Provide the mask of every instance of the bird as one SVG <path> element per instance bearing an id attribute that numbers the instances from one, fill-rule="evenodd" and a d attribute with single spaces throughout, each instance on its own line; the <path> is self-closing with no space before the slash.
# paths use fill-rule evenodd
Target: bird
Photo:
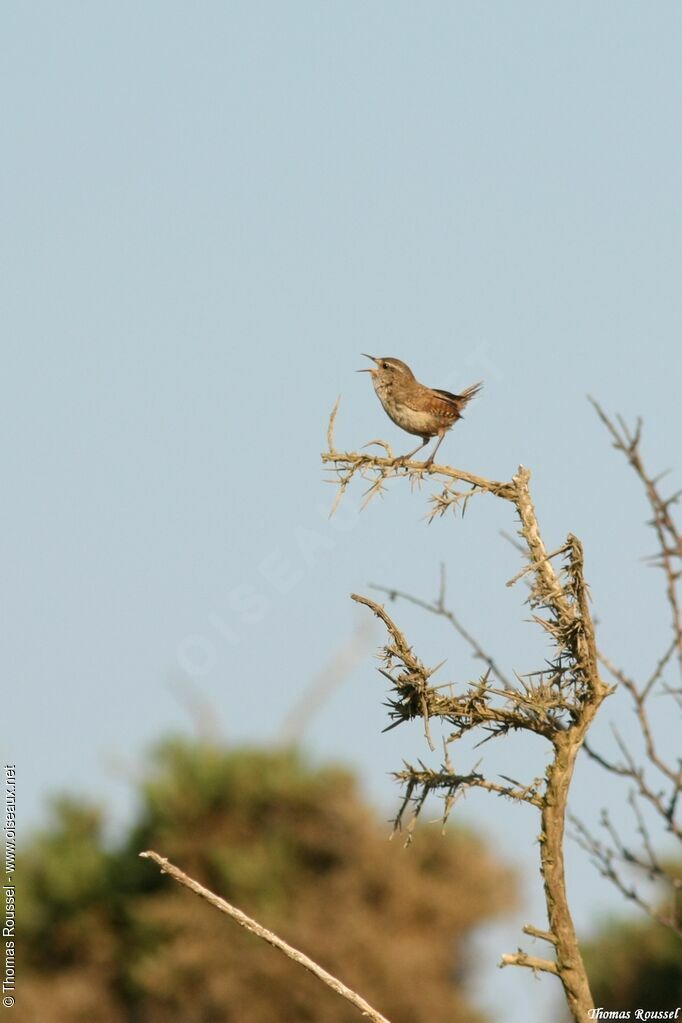
<path id="1" fill-rule="evenodd" d="M 459 394 L 426 386 L 417 381 L 411 369 L 402 361 L 394 357 L 378 357 L 361 353 L 374 362 L 375 366 L 357 371 L 370 373 L 375 391 L 386 413 L 394 423 L 407 432 L 422 437 L 422 443 L 412 451 L 396 460 L 404 463 L 424 447 L 433 437 L 438 436 L 438 441 L 424 466 L 430 466 L 446 433 L 462 416 L 463 409 L 481 390 L 483 383 L 479 382 L 468 387 Z"/>

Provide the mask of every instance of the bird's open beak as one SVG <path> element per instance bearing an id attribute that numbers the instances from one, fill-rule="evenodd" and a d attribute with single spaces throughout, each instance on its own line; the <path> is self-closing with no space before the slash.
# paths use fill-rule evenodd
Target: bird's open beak
<path id="1" fill-rule="evenodd" d="M 358 370 L 357 372 L 367 372 L 372 373 L 376 370 L 372 367 L 370 368 L 366 368 Z M 365 357 L 370 359 L 376 363 L 378 361 L 376 357 L 362 353 Z"/>

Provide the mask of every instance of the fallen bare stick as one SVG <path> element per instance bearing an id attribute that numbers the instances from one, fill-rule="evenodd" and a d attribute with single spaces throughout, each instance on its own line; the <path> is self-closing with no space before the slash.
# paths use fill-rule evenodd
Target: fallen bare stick
<path id="1" fill-rule="evenodd" d="M 240 925 L 278 949 L 291 959 L 312 973 L 338 994 L 359 1009 L 363 1016 L 367 1017 L 376 1023 L 390 1023 L 387 1019 L 372 1007 L 359 995 L 325 970 L 303 953 L 289 945 L 280 938 L 214 893 L 200 884 L 155 851 L 147 850 L 139 854 L 141 858 L 150 859 L 157 863 L 163 873 L 170 875 L 180 884 L 187 888 L 233 919 Z"/>

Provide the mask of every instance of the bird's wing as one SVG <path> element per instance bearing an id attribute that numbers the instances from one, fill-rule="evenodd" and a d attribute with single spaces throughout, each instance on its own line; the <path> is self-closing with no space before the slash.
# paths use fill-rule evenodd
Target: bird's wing
<path id="1" fill-rule="evenodd" d="M 448 402 L 454 405 L 459 405 L 462 400 L 461 396 L 457 395 L 445 390 L 439 389 L 433 389 L 434 393 L 440 396 Z"/>
<path id="2" fill-rule="evenodd" d="M 413 411 L 420 413 L 425 412 L 425 404 L 437 414 L 447 419 L 456 420 L 459 416 L 459 409 L 463 406 L 457 396 L 436 389 L 424 388 L 423 392 L 402 397 L 402 403 Z"/>
<path id="3" fill-rule="evenodd" d="M 425 399 L 429 400 L 432 406 L 436 406 L 439 413 L 444 416 L 455 420 L 460 417 L 462 411 L 467 404 L 482 388 L 482 383 L 478 383 L 464 389 L 460 395 L 444 390 L 424 387 L 418 392 L 402 398 L 403 403 L 414 411 L 423 412 Z"/>

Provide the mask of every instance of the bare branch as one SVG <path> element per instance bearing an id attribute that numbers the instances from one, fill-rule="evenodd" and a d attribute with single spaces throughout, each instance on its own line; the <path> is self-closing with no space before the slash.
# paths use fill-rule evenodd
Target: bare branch
<path id="1" fill-rule="evenodd" d="M 550 932 L 539 929 L 529 924 L 527 924 L 522 927 L 523 932 L 528 935 L 545 941 L 554 945 L 556 945 L 557 941 L 556 937 Z"/>
<path id="2" fill-rule="evenodd" d="M 654 560 L 663 568 L 666 580 L 666 596 L 670 607 L 671 623 L 680 670 L 682 673 L 682 611 L 677 591 L 680 574 L 679 559 L 682 559 L 682 536 L 671 514 L 671 509 L 678 500 L 679 491 L 666 498 L 662 497 L 658 485 L 663 476 L 651 476 L 645 468 L 640 451 L 642 423 L 639 419 L 634 432 L 629 429 L 621 417 L 617 417 L 618 425 L 614 424 L 595 400 L 590 398 L 590 402 L 613 439 L 615 448 L 623 453 L 643 485 L 653 516 L 651 523 L 657 538 L 659 549 Z"/>
<path id="3" fill-rule="evenodd" d="M 552 961 L 528 955 L 527 953 L 520 949 L 516 953 L 510 954 L 503 954 L 498 965 L 502 968 L 511 965 L 525 967 L 538 972 L 545 972 L 557 975 L 559 971 L 556 963 Z"/>
<path id="4" fill-rule="evenodd" d="M 610 846 L 602 843 L 595 837 L 583 822 L 573 815 L 568 815 L 574 831 L 572 837 L 588 855 L 599 873 L 612 884 L 625 898 L 638 906 L 655 921 L 682 937 L 682 921 L 676 908 L 675 896 L 682 888 L 682 883 L 654 861 L 650 861 L 634 852 L 623 844 L 606 811 L 602 811 L 602 825 L 607 831 L 611 840 Z M 671 907 L 667 912 L 642 894 L 634 883 L 626 881 L 622 874 L 620 865 L 636 869 L 652 880 L 658 880 L 672 889 Z M 649 856 L 650 845 L 647 839 L 644 845 L 649 847 L 644 856 Z"/>
<path id="5" fill-rule="evenodd" d="M 650 674 L 640 682 L 616 664 L 601 650 L 598 659 L 629 697 L 642 741 L 642 755 L 612 727 L 619 756 L 612 757 L 585 744 L 587 754 L 605 770 L 630 782 L 632 786 L 628 799 L 642 847 L 638 852 L 623 841 L 607 811 L 602 811 L 601 822 L 609 837 L 608 843 L 600 843 L 582 822 L 572 818 L 576 841 L 587 851 L 598 870 L 627 898 L 641 907 L 654 919 L 680 934 L 679 915 L 674 908 L 669 912 L 660 909 L 641 894 L 635 885 L 624 879 L 622 870 L 636 871 L 650 880 L 658 880 L 677 892 L 681 886 L 679 879 L 660 863 L 639 802 L 648 805 L 663 824 L 667 832 L 682 842 L 682 825 L 676 817 L 682 791 L 682 761 L 678 756 L 674 762 L 664 756 L 652 726 L 649 701 L 656 695 L 671 695 L 681 707 L 680 692 L 665 684 L 664 673 L 675 654 L 682 669 L 682 623 L 678 590 L 682 552 L 682 538 L 672 515 L 672 510 L 680 495 L 678 491 L 665 499 L 658 488 L 663 475 L 654 476 L 646 470 L 641 454 L 642 421 L 638 420 L 634 429 L 630 429 L 621 417 L 611 420 L 594 400 L 589 399 L 612 438 L 615 448 L 624 454 L 643 486 L 652 514 L 651 525 L 655 533 L 659 549 L 651 562 L 664 570 L 666 598 L 670 609 L 672 637 L 664 652 L 658 657 Z"/>
<path id="6" fill-rule="evenodd" d="M 241 926 L 276 948 L 299 965 L 309 971 L 339 995 L 355 1006 L 363 1015 L 376 1023 L 390 1023 L 387 1019 L 372 1007 L 360 996 L 326 971 L 306 955 L 289 945 L 276 935 L 212 892 L 204 887 L 156 852 L 149 850 L 139 853 L 140 857 L 153 860 L 160 868 L 162 872 L 172 877 L 180 884 L 204 899 L 221 912 L 229 916 Z"/>

